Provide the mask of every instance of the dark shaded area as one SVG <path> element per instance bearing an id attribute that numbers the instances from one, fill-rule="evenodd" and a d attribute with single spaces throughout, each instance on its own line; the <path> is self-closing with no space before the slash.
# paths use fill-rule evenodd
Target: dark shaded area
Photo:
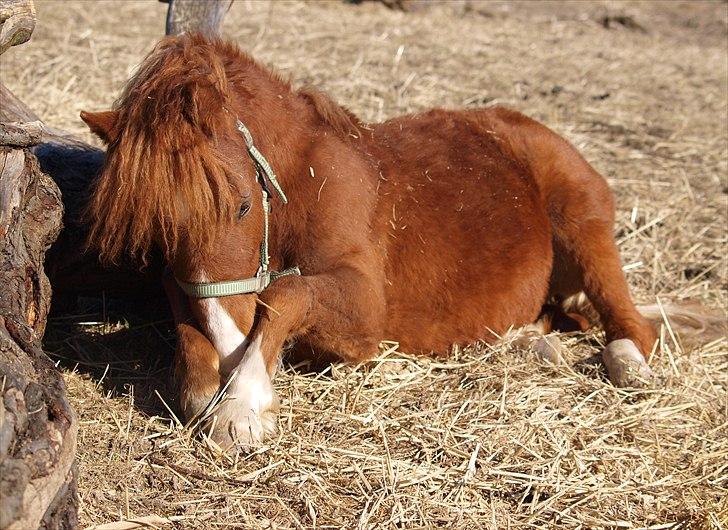
<path id="1" fill-rule="evenodd" d="M 108 393 L 123 394 L 133 385 L 139 409 L 148 414 L 168 415 L 154 390 L 158 391 L 168 403 L 172 403 L 171 374 L 170 367 L 174 346 L 174 332 L 172 319 L 161 282 L 163 261 L 158 253 L 142 271 L 131 260 L 112 267 L 102 266 L 92 248 L 88 247 L 84 212 L 93 180 L 101 169 L 104 159 L 102 150 L 78 142 L 64 143 L 53 141 L 38 145 L 34 150 L 44 172 L 51 176 L 61 192 L 65 208 L 63 214 L 63 230 L 48 252 L 45 267 L 53 288 L 53 300 L 44 345 L 49 354 L 66 369 L 82 371 L 98 381 Z"/>
<path id="2" fill-rule="evenodd" d="M 170 416 L 159 396 L 176 412 L 176 396 L 172 379 L 172 363 L 175 345 L 175 328 L 166 299 L 154 297 L 143 300 L 127 298 L 97 298 L 79 297 L 75 311 L 51 314 L 44 343 L 47 351 L 64 369 L 85 374 L 97 381 L 107 394 L 124 395 L 133 390 L 136 408 L 148 415 Z"/>
<path id="3" fill-rule="evenodd" d="M 104 159 L 104 151 L 80 143 L 66 144 L 49 142 L 37 146 L 34 150 L 44 172 L 51 176 L 60 189 L 64 202 L 63 231 L 48 253 L 46 268 L 54 289 L 54 296 L 60 298 L 58 302 L 69 308 L 70 299 L 79 296 L 96 296 L 100 295 L 147 299 L 151 297 L 164 298 L 160 280 L 163 267 L 161 256 L 157 254 L 142 271 L 131 261 L 122 263 L 115 267 L 105 267 L 100 264 L 96 254 L 91 250 L 87 250 L 87 229 L 82 219 L 93 180 L 101 169 Z"/>

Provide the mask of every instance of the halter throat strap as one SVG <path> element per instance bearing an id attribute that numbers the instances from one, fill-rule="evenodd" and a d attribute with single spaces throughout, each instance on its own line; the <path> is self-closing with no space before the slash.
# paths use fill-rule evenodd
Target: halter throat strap
<path id="1" fill-rule="evenodd" d="M 300 274 L 298 267 L 289 268 L 279 272 L 269 271 L 269 247 L 270 185 L 280 197 L 283 203 L 287 204 L 288 200 L 279 183 L 268 161 L 254 144 L 251 133 L 240 120 L 236 118 L 236 126 L 238 130 L 244 137 L 248 153 L 252 160 L 256 170 L 256 180 L 260 184 L 262 193 L 263 223 L 263 235 L 260 247 L 260 263 L 258 271 L 254 277 L 238 280 L 215 282 L 186 282 L 176 279 L 179 286 L 188 296 L 195 298 L 206 298 L 221 297 L 242 294 L 260 293 L 269 286 L 271 282 L 281 277 Z"/>

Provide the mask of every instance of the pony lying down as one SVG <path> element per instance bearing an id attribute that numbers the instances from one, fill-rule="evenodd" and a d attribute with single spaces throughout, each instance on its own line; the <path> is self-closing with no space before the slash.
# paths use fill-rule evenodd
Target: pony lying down
<path id="1" fill-rule="evenodd" d="M 513 328 L 550 330 L 549 322 L 559 320 L 583 328 L 584 317 L 545 309 L 583 292 L 600 319 L 608 342 L 602 354 L 611 382 L 622 387 L 643 384 L 652 378 L 646 362 L 657 340 L 654 330 L 632 303 L 613 236 L 614 204 L 606 182 L 568 142 L 544 126 L 516 112 L 502 108 L 451 111 L 438 109 L 374 124 L 365 123 L 320 92 L 296 89 L 229 43 L 194 35 L 163 39 L 147 57 L 111 111 L 80 115 L 109 146 L 105 165 L 95 185 L 89 205 L 90 239 L 103 260 L 113 262 L 126 253 L 143 262 L 154 246 L 164 251 L 169 271 L 165 284 L 177 325 L 176 373 L 181 408 L 187 419 L 201 414 L 224 386 L 226 397 L 216 405 L 210 421 L 211 437 L 223 447 L 257 444 L 275 429 L 278 403 L 272 384 L 284 344 L 293 343 L 298 355 L 325 355 L 356 363 L 374 356 L 382 339 L 396 340 L 404 352 L 445 355 L 452 344 L 497 340 Z M 550 344 L 534 339 L 546 355 Z"/>

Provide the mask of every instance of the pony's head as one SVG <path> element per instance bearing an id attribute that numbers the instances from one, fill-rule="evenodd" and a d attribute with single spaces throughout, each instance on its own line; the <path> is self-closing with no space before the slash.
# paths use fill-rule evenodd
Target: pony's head
<path id="1" fill-rule="evenodd" d="M 103 262 L 117 262 L 123 255 L 129 255 L 144 263 L 153 247 L 159 246 L 178 280 L 189 282 L 226 281 L 255 275 L 260 264 L 260 248 L 264 225 L 263 203 L 254 161 L 249 154 L 245 139 L 236 126 L 237 119 L 231 78 L 226 74 L 233 56 L 239 59 L 241 54 L 234 46 L 192 35 L 164 40 L 148 55 L 110 112 L 82 112 L 81 117 L 108 146 L 106 162 L 93 188 L 87 212 L 90 227 L 89 244 L 97 249 Z M 245 88 L 235 87 L 238 96 Z"/>

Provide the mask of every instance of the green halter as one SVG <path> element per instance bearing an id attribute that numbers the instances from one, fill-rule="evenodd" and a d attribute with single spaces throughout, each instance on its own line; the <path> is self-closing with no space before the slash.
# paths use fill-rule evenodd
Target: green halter
<path id="1" fill-rule="evenodd" d="M 260 151 L 255 147 L 251 133 L 238 118 L 235 125 L 245 138 L 248 153 L 253 161 L 256 171 L 256 179 L 261 186 L 264 221 L 263 226 L 263 236 L 260 248 L 260 266 L 255 276 L 247 279 L 204 283 L 193 283 L 176 280 L 181 289 L 189 296 L 195 298 L 202 298 L 221 297 L 240 294 L 260 293 L 273 281 L 280 277 L 292 275 L 301 275 L 297 266 L 278 272 L 268 271 L 270 257 L 268 244 L 269 232 L 270 192 L 268 185 L 269 182 L 286 205 L 288 201 L 269 163 Z"/>

